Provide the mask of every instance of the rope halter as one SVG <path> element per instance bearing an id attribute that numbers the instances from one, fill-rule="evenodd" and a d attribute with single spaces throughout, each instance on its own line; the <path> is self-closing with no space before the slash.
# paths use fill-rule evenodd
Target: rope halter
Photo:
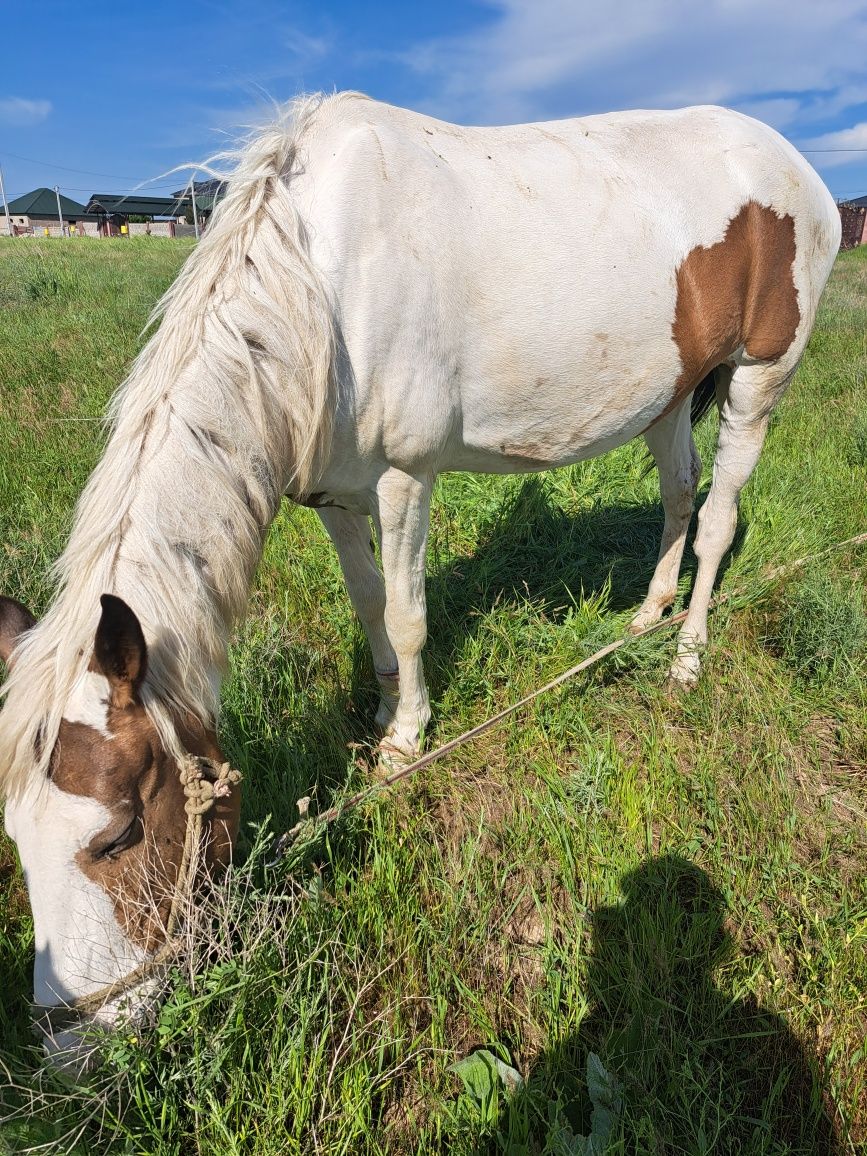
<path id="1" fill-rule="evenodd" d="M 181 940 L 176 935 L 182 912 L 191 899 L 200 855 L 203 851 L 202 833 L 206 816 L 219 799 L 230 797 L 233 787 L 241 781 L 242 775 L 227 762 L 220 764 L 211 759 L 186 753 L 178 763 L 179 778 L 185 795 L 186 824 L 182 855 L 165 930 L 165 941 L 158 951 L 125 976 L 94 991 L 72 1001 L 61 1010 L 72 1010 L 82 1016 L 93 1014 L 106 1004 L 138 985 L 178 952 Z"/>

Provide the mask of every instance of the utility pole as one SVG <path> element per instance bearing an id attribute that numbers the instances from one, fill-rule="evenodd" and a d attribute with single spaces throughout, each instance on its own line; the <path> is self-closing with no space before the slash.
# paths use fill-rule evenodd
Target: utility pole
<path id="1" fill-rule="evenodd" d="M 2 166 L 0 166 L 0 197 L 2 197 L 3 207 L 5 215 L 7 232 L 9 236 L 13 236 L 13 229 L 7 203 L 3 179 Z"/>
<path id="2" fill-rule="evenodd" d="M 55 184 L 54 189 L 56 195 L 58 215 L 59 220 L 60 232 L 61 237 L 65 236 L 63 218 L 60 200 L 59 187 Z"/>
<path id="3" fill-rule="evenodd" d="M 195 236 L 198 241 L 199 237 L 199 228 L 196 202 L 195 183 L 194 178 L 191 178 L 190 187 L 192 200 L 193 220 L 195 232 Z"/>

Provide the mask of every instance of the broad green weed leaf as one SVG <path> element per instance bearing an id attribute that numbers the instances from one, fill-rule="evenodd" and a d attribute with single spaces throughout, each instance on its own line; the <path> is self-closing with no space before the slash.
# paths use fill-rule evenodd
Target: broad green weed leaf
<path id="1" fill-rule="evenodd" d="M 481 1049 L 449 1066 L 449 1070 L 453 1071 L 460 1077 L 468 1094 L 483 1108 L 489 1103 L 500 1085 L 508 1092 L 513 1092 L 523 1085 L 523 1078 L 517 1070 L 504 1062 L 487 1049 Z"/>

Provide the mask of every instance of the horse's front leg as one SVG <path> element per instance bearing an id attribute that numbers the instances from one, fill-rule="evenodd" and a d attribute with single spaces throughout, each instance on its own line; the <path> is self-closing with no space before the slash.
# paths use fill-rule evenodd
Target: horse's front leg
<path id="1" fill-rule="evenodd" d="M 380 479 L 376 489 L 377 507 L 376 515 L 385 583 L 386 598 L 384 618 L 386 631 L 397 658 L 399 674 L 399 696 L 393 718 L 386 728 L 380 747 L 383 759 L 388 762 L 412 759 L 420 752 L 422 733 L 431 716 L 421 654 L 426 637 L 425 559 L 433 477 L 412 476 L 396 469 L 389 469 Z"/>
<path id="2" fill-rule="evenodd" d="M 385 595 L 383 579 L 376 561 L 369 520 L 366 516 L 352 513 L 335 507 L 321 507 L 317 511 L 338 554 L 351 602 L 361 622 L 370 645 L 375 669 L 381 690 L 380 703 L 375 723 L 385 731 L 392 720 L 397 703 L 398 681 L 397 659 L 384 625 Z"/>

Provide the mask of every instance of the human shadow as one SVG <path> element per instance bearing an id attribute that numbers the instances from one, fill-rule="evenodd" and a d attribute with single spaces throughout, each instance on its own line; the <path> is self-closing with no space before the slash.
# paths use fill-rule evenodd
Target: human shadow
<path id="1" fill-rule="evenodd" d="M 589 1150 L 601 1156 L 605 1143 L 591 1149 L 558 1147 L 566 1138 L 590 1135 L 593 1115 L 585 1075 L 588 1055 L 594 1052 L 619 1084 L 619 1110 L 610 1138 L 617 1152 L 686 1153 L 743 1156 L 776 1153 L 825 1156 L 842 1151 L 833 1125 L 824 1110 L 821 1085 L 813 1062 L 781 1016 L 761 1007 L 753 996 L 736 997 L 716 981 L 715 973 L 732 955 L 733 941 L 725 926 L 726 906 L 723 895 L 700 868 L 674 854 L 649 860 L 622 880 L 623 903 L 597 909 L 592 919 L 592 955 L 586 988 L 592 1012 L 577 1031 L 548 1048 L 535 1062 L 523 1090 L 508 1102 L 499 1120 L 498 1137 L 485 1151 L 534 1154 Z"/>

